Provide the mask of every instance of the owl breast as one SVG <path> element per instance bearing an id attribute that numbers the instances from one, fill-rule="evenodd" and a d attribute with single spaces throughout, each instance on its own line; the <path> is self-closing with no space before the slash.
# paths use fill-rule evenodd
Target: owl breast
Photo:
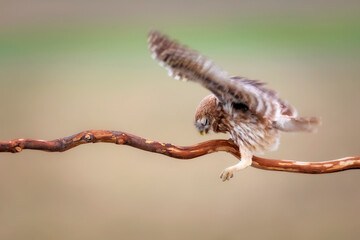
<path id="1" fill-rule="evenodd" d="M 279 131 L 271 126 L 261 121 L 251 122 L 245 122 L 239 121 L 235 122 L 233 121 L 229 121 L 231 126 L 230 134 L 235 143 L 239 146 L 245 146 L 254 153 L 261 153 L 265 151 L 272 151 L 277 149 L 279 143 L 280 135 Z"/>
<path id="2" fill-rule="evenodd" d="M 247 148 L 254 153 L 261 153 L 267 151 L 272 151 L 277 149 L 279 143 L 280 135 L 279 130 L 273 126 L 271 122 L 265 119 L 261 119 L 247 109 L 238 109 L 234 108 L 232 103 L 230 102 L 223 104 L 216 99 L 216 104 L 212 105 L 212 110 L 211 115 L 214 120 L 212 124 L 212 129 L 214 132 L 229 133 L 234 142 L 240 147 L 242 146 Z"/>

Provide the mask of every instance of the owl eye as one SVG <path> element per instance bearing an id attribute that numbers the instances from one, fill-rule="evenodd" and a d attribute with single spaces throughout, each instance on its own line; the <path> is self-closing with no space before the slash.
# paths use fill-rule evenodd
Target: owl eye
<path id="1" fill-rule="evenodd" d="M 248 106 L 242 103 L 233 103 L 233 108 L 237 110 L 242 110 L 240 111 L 246 112 L 248 110 Z"/>
<path id="2" fill-rule="evenodd" d="M 209 119 L 207 118 L 202 118 L 200 121 L 201 125 L 204 126 L 208 125 L 209 123 Z"/>
<path id="3" fill-rule="evenodd" d="M 210 122 L 208 118 L 206 118 L 205 125 L 209 125 Z"/>

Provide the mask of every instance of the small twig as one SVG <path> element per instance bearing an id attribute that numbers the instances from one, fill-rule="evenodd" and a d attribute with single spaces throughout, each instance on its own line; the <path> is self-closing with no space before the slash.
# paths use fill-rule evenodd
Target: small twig
<path id="1" fill-rule="evenodd" d="M 183 159 L 191 159 L 211 153 L 219 151 L 226 151 L 239 158 L 240 154 L 236 145 L 230 140 L 212 140 L 200 143 L 192 146 L 182 147 L 145 139 L 144 138 L 120 131 L 94 130 L 89 130 L 70 136 L 50 141 L 27 139 L 16 139 L 4 142 L 0 142 L 0 152 L 9 152 L 16 153 L 26 149 L 39 150 L 53 152 L 62 152 L 78 146 L 82 144 L 102 142 L 113 143 L 123 145 L 128 145 L 143 150 L 161 154 L 174 158 Z M 360 169 L 360 157 L 349 157 L 335 160 L 319 162 L 305 162 L 285 160 L 267 159 L 254 156 L 252 166 L 260 169 L 293 172 L 317 174 L 322 173 L 328 173 L 353 169 Z"/>

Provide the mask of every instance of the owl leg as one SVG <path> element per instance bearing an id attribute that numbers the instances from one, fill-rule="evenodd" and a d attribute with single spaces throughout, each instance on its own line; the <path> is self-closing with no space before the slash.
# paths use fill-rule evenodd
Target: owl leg
<path id="1" fill-rule="evenodd" d="M 240 162 L 232 166 L 227 168 L 221 173 L 220 177 L 222 180 L 223 181 L 230 180 L 230 178 L 232 178 L 234 174 L 234 172 L 245 168 L 251 165 L 252 163 L 252 158 L 253 154 L 252 153 L 248 148 L 244 147 L 241 147 L 239 148 L 241 156 Z"/>

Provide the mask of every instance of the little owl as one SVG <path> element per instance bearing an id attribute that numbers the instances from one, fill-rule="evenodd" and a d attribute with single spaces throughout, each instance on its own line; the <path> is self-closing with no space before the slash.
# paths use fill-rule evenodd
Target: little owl
<path id="1" fill-rule="evenodd" d="M 278 97 L 276 92 L 265 88 L 265 84 L 256 80 L 251 80 L 243 77 L 235 76 L 231 77 L 211 61 L 200 54 L 170 39 L 166 36 L 156 31 L 150 31 L 148 38 L 149 47 L 153 58 L 169 71 L 169 75 L 176 79 L 189 80 L 199 83 L 213 93 L 202 100 L 197 108 L 195 116 L 195 125 L 201 134 L 206 134 L 210 131 L 217 133 L 229 133 L 231 138 L 238 147 L 241 155 L 240 161 L 235 165 L 227 168 L 221 173 L 220 177 L 223 181 L 228 180 L 233 177 L 234 172 L 245 168 L 252 164 L 252 154 L 277 149 L 281 132 L 296 132 L 301 131 L 314 132 L 319 124 L 319 119 L 315 117 L 297 117 L 296 109 Z"/>

